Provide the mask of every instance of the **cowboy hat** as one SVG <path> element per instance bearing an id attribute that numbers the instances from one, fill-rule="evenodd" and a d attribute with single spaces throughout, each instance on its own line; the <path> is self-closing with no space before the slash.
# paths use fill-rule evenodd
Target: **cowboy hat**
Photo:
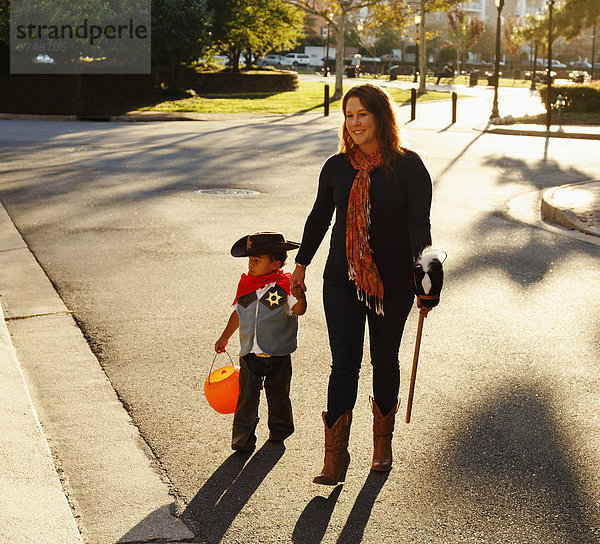
<path id="1" fill-rule="evenodd" d="M 288 251 L 300 247 L 300 243 L 286 240 L 285 236 L 279 232 L 256 232 L 243 237 L 234 244 L 231 249 L 231 255 L 235 257 L 247 257 L 253 255 L 259 255 L 273 252 Z"/>

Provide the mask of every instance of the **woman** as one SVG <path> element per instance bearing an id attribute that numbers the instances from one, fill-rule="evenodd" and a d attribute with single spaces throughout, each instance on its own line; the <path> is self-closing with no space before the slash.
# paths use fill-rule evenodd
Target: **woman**
<path id="1" fill-rule="evenodd" d="M 364 84 L 351 88 L 343 98 L 344 123 L 340 132 L 339 153 L 329 158 L 322 168 L 316 200 L 306 223 L 291 282 L 305 289 L 305 272 L 328 229 L 334 210 L 335 216 L 329 254 L 324 273 L 323 296 L 332 360 L 328 389 L 327 411 L 322 413 L 325 426 L 325 463 L 321 474 L 314 479 L 315 484 L 334 485 L 344 480 L 350 457 L 347 449 L 352 413 L 356 401 L 359 373 L 362 358 L 365 320 L 369 326 L 371 361 L 373 368 L 373 397 L 371 403 L 374 416 L 374 446 L 372 470 L 389 471 L 392 465 L 391 443 L 395 417 L 399 404 L 398 397 L 400 378 L 398 351 L 405 321 L 414 302 L 409 280 L 414 259 L 431 241 L 429 216 L 432 192 L 430 176 L 418 155 L 401 147 L 396 119 L 390 97 L 379 86 Z"/>

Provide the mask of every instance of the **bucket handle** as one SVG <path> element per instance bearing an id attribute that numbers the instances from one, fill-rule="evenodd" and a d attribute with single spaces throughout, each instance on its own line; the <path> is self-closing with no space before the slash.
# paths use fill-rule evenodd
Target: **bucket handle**
<path id="1" fill-rule="evenodd" d="M 210 378 L 214 364 L 217 358 L 220 354 L 220 353 L 216 353 L 215 357 L 214 358 L 209 371 L 208 381 L 209 385 L 211 383 Z M 234 364 L 228 352 L 225 351 L 221 353 L 224 353 L 225 353 L 228 357 L 231 363 L 231 366 L 234 366 Z"/>

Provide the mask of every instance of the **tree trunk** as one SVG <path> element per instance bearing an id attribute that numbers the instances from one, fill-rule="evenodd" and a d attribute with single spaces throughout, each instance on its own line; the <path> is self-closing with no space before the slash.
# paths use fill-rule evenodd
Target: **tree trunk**
<path id="1" fill-rule="evenodd" d="M 426 32 L 426 21 L 425 19 L 426 13 L 424 4 L 422 0 L 420 8 L 421 22 L 419 29 L 419 63 L 420 81 L 418 90 L 419 94 L 426 94 L 427 63 L 427 55 Z"/>
<path id="2" fill-rule="evenodd" d="M 233 72 L 238 72 L 240 71 L 239 66 L 240 57 L 241 53 L 241 50 L 236 47 L 229 47 L 230 66 Z"/>
<path id="3" fill-rule="evenodd" d="M 343 95 L 344 56 L 344 39 L 345 27 L 347 12 L 342 5 L 342 10 L 338 21 L 334 28 L 335 30 L 336 56 L 336 73 L 334 94 L 330 101 L 335 101 L 341 99 Z"/>

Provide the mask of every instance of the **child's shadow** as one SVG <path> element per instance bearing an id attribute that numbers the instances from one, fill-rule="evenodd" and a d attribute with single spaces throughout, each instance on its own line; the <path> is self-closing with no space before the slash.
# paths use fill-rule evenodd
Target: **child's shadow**
<path id="1" fill-rule="evenodd" d="M 252 453 L 235 453 L 228 457 L 206 482 L 189 504 L 181 516 L 184 521 L 197 535 L 212 543 L 220 542 L 233 521 L 270 471 L 277 463 L 285 451 L 283 443 L 267 442 L 248 460 Z"/>

